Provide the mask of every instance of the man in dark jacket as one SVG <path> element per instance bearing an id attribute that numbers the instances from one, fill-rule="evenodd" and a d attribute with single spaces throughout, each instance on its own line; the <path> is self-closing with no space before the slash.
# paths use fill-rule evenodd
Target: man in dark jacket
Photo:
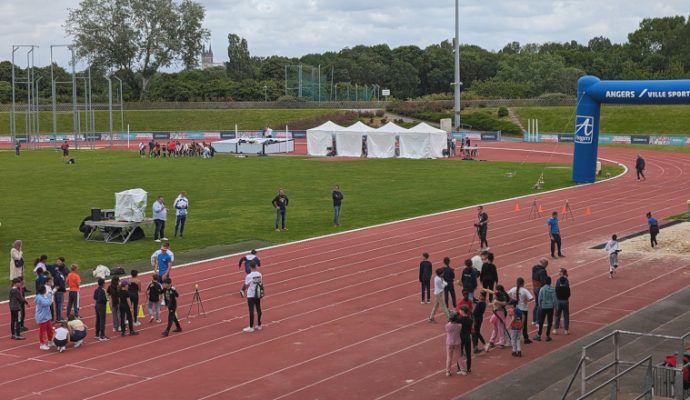
<path id="1" fill-rule="evenodd" d="M 452 301 L 453 308 L 456 308 L 456 296 L 454 288 L 455 273 L 453 268 L 449 266 L 450 262 L 450 257 L 444 257 L 443 264 L 444 262 L 443 273 L 443 279 L 447 284 L 444 289 L 444 298 L 446 306 L 448 307 L 448 298 L 449 293 Z"/>
<path id="2" fill-rule="evenodd" d="M 488 214 L 484 211 L 483 206 L 478 206 L 478 221 L 475 225 L 476 230 L 477 228 L 477 233 L 480 239 L 480 246 L 482 251 L 487 251 L 489 248 L 487 239 L 488 225 Z"/>
<path id="3" fill-rule="evenodd" d="M 65 278 L 67 274 L 64 257 L 58 257 L 56 264 L 50 264 L 46 265 L 47 270 L 49 271 L 53 279 L 55 286 L 58 290 L 54 295 L 55 316 L 57 321 L 63 321 L 62 312 L 64 301 L 64 297 L 66 290 L 66 283 Z"/>
<path id="4" fill-rule="evenodd" d="M 492 291 L 492 293 L 494 289 L 494 285 L 498 283 L 498 278 L 497 269 L 494 263 L 494 254 L 485 251 L 481 253 L 481 256 L 483 263 L 481 271 L 479 277 L 483 287 Z M 491 303 L 493 300 L 493 295 L 489 293 L 489 302 Z"/>
<path id="5" fill-rule="evenodd" d="M 425 252 L 423 255 L 423 259 L 420 263 L 419 272 L 419 280 L 421 284 L 421 303 L 424 304 L 425 302 L 425 293 L 426 295 L 426 303 L 429 304 L 430 302 L 430 287 L 432 275 L 432 264 L 429 260 L 429 254 Z"/>
<path id="6" fill-rule="evenodd" d="M 532 282 L 534 294 L 535 303 L 532 315 L 533 323 L 535 326 L 539 320 L 539 293 L 541 288 L 545 283 L 548 276 L 546 269 L 548 265 L 548 260 L 542 257 L 537 265 L 533 266 L 532 271 Z"/>
<path id="7" fill-rule="evenodd" d="M 333 219 L 333 223 L 336 228 L 340 226 L 339 218 L 340 220 L 340 213 L 342 201 L 344 197 L 340 189 L 339 185 L 336 185 L 332 193 L 333 205 L 334 215 Z"/>
<path id="8" fill-rule="evenodd" d="M 638 154 L 636 160 L 635 166 L 637 175 L 637 180 L 639 181 L 641 176 L 643 180 L 646 180 L 646 178 L 643 171 L 645 170 L 646 166 L 645 160 Z"/>
<path id="9" fill-rule="evenodd" d="M 164 292 L 165 304 L 168 309 L 168 320 L 166 330 L 162 334 L 162 336 L 168 336 L 171 328 L 174 323 L 177 328 L 172 332 L 181 332 L 182 330 L 178 319 L 176 315 L 177 303 L 177 299 L 179 295 L 175 288 L 171 284 L 172 282 L 170 278 L 166 278 L 164 281 Z"/>
<path id="10" fill-rule="evenodd" d="M 278 194 L 272 201 L 272 203 L 277 212 L 276 217 L 275 226 L 275 230 L 279 232 L 279 222 L 281 222 L 281 226 L 283 231 L 287 230 L 285 223 L 286 209 L 289 202 L 288 198 L 285 194 L 283 189 L 280 189 Z"/>
<path id="11" fill-rule="evenodd" d="M 461 283 L 463 291 L 467 291 L 469 300 L 475 299 L 473 294 L 477 286 L 477 272 L 473 267 L 471 259 L 465 259 L 465 267 L 462 272 L 461 279 Z"/>

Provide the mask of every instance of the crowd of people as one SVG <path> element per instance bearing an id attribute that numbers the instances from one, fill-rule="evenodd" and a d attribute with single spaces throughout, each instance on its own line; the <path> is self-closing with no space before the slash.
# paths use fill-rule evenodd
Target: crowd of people
<path id="1" fill-rule="evenodd" d="M 165 143 L 161 143 L 152 139 L 149 141 L 148 146 L 143 142 L 138 143 L 140 157 L 159 158 L 198 157 L 207 158 L 214 157 L 216 152 L 215 148 L 209 143 L 204 142 L 200 143 L 196 142 L 187 143 L 183 143 L 179 141 L 168 141 Z"/>
<path id="2" fill-rule="evenodd" d="M 42 255 L 33 262 L 34 283 L 33 290 L 26 287 L 26 280 L 23 245 L 22 241 L 16 240 L 11 250 L 10 271 L 11 286 L 9 297 L 11 340 L 27 340 L 23 333 L 29 330 L 25 325 L 27 310 L 33 305 L 35 322 L 38 328 L 38 341 L 40 350 L 49 350 L 54 348 L 63 353 L 71 342 L 76 349 L 82 345 L 89 329 L 81 317 L 80 297 L 82 290 L 78 264 L 71 264 L 68 268 L 64 257 L 58 257 L 55 263 L 49 264 L 47 255 Z M 162 305 L 168 309 L 168 325 L 161 335 L 168 336 L 173 324 L 177 328 L 172 332 L 181 332 L 182 328 L 176 315 L 178 292 L 172 285 L 171 272 L 174 255 L 170 248 L 170 244 L 166 242 L 151 257 L 152 271 L 151 280 L 145 288 L 137 270 L 131 270 L 129 277 L 113 276 L 107 286 L 104 277 L 99 277 L 93 295 L 95 314 L 95 327 L 94 340 L 105 341 L 111 340 L 106 334 L 106 313 L 112 312 L 112 331 L 123 336 L 135 336 L 139 334 L 135 328 L 141 325 L 138 314 L 143 312 L 143 305 L 140 305 L 140 295 L 145 292 L 150 323 L 161 323 L 160 311 Z M 35 289 L 35 294 L 33 304 L 27 300 L 27 295 Z M 68 306 L 64 306 L 66 293 Z"/>

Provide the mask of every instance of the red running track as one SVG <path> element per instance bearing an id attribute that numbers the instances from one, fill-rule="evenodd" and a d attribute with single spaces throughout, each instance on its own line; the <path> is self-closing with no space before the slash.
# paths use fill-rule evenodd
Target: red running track
<path id="1" fill-rule="evenodd" d="M 567 197 L 577 219 L 561 223 L 566 257 L 548 266 L 553 276 L 560 266 L 569 268 L 572 290 L 571 336 L 556 336 L 553 342 L 524 345 L 522 360 L 511 357 L 508 349 L 494 351 L 474 358 L 473 373 L 466 377 L 444 377 L 445 339 L 443 324 L 428 324 L 429 305 L 419 305 L 418 263 L 421 252 L 428 251 L 436 266 L 445 255 L 451 257 L 456 268 L 466 258 L 473 233 L 474 208 L 455 211 L 272 248 L 260 252 L 268 295 L 264 300 L 264 331 L 248 334 L 240 330 L 247 325 L 246 304 L 236 291 L 244 274 L 236 269 L 236 256 L 202 263 L 174 270 L 175 284 L 181 294 L 180 308 L 184 332 L 161 338 L 162 325 L 143 323 L 138 337 L 116 337 L 102 344 L 89 337 L 85 346 L 62 353 L 39 351 L 35 323 L 30 319 L 26 342 L 0 339 L 0 395 L 3 399 L 76 398 L 84 399 L 126 397 L 130 399 L 173 398 L 198 399 L 381 399 L 454 398 L 492 380 L 690 284 L 690 263 L 623 252 L 618 277 L 608 280 L 606 254 L 587 248 L 605 241 L 613 233 L 623 235 L 645 229 L 644 213 L 652 209 L 660 218 L 684 211 L 689 187 L 685 174 L 690 168 L 690 155 L 643 151 L 649 166 L 648 181 L 638 183 L 630 172 L 618 179 L 537 196 L 546 210 L 560 209 Z M 486 205 L 491 218 L 488 238 L 495 254 L 501 280 L 510 287 L 517 276 L 530 277 L 530 268 L 540 256 L 548 255 L 548 241 L 544 219 L 530 221 L 527 216 L 531 199 L 520 199 L 521 213 L 514 212 L 515 199 Z M 569 146 L 498 144 L 482 148 L 482 158 L 494 160 L 568 162 L 571 157 L 523 150 L 571 152 Z M 198 282 L 208 317 L 185 319 L 196 282 Z M 600 155 L 632 165 L 636 153 L 632 150 L 603 148 Z M 87 325 L 94 325 L 91 288 L 84 288 L 83 311 Z M 0 309 L 0 328 L 9 331 L 7 306 Z M 583 217 L 586 206 L 591 208 L 592 216 Z M 485 322 L 483 335 L 488 338 L 489 324 Z M 658 241 L 664 243 L 663 229 Z"/>

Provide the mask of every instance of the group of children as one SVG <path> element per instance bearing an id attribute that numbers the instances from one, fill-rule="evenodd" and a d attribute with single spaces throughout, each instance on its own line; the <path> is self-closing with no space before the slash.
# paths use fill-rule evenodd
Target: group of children
<path id="1" fill-rule="evenodd" d="M 151 140 L 148 144 L 148 156 L 151 158 L 167 157 L 172 158 L 181 157 L 200 156 L 204 158 L 214 157 L 216 151 L 210 143 L 203 142 L 200 144 L 196 142 L 188 143 L 182 143 L 178 141 L 170 141 L 162 144 L 157 141 Z M 143 142 L 139 142 L 139 153 L 142 157 L 146 156 L 146 146 Z"/>
<path id="2" fill-rule="evenodd" d="M 536 341 L 541 341 L 544 326 L 546 322 L 546 341 L 551 341 L 551 335 L 559 330 L 561 316 L 564 323 L 564 334 L 569 334 L 569 309 L 570 287 L 566 269 L 561 268 L 555 290 L 552 286 L 552 279 L 546 272 L 547 260 L 543 258 L 533 270 L 533 278 L 534 295 L 524 287 L 525 281 L 523 277 L 516 278 L 516 285 L 508 291 L 499 282 L 493 254 L 484 250 L 474 263 L 472 259 L 465 260 L 465 265 L 458 283 L 462 288 L 462 298 L 456 303 L 454 287 L 455 283 L 455 274 L 448 257 L 443 259 L 444 267 L 436 269 L 433 281 L 434 303 L 428 321 L 434 323 L 437 310 L 442 307 L 448 320 L 446 327 L 446 375 L 450 377 L 452 366 L 457 365 L 457 375 L 466 375 L 471 372 L 472 354 L 487 352 L 496 347 L 503 349 L 509 339 L 513 357 L 522 357 L 523 352 L 522 345 L 532 343 L 527 331 L 528 326 L 529 302 L 535 301 L 535 323 L 538 327 L 537 335 L 532 338 Z M 428 253 L 424 253 L 420 268 L 420 279 L 422 291 L 422 304 L 430 303 L 430 284 L 432 267 Z M 491 336 L 487 342 L 482 335 L 481 330 L 487 307 L 492 312 L 489 321 L 491 325 Z M 553 331 L 551 331 L 555 311 L 556 321 Z M 452 302 L 454 310 L 449 309 L 448 300 Z M 482 284 L 482 288 L 478 288 L 478 283 Z"/>

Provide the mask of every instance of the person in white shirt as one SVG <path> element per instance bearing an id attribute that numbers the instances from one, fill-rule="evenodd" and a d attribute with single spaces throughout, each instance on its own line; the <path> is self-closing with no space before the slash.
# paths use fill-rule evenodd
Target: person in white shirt
<path id="1" fill-rule="evenodd" d="M 242 330 L 249 333 L 262 329 L 262 324 L 261 320 L 262 316 L 261 303 L 261 299 L 262 293 L 259 292 L 262 288 L 263 283 L 262 278 L 262 274 L 256 270 L 257 266 L 255 263 L 251 263 L 251 268 L 252 272 L 247 275 L 245 279 L 245 284 L 247 287 L 246 294 L 249 310 L 249 326 Z M 257 326 L 254 325 L 254 311 L 256 308 L 257 320 Z"/>
<path id="2" fill-rule="evenodd" d="M 164 200 L 163 196 L 158 196 L 157 200 L 153 203 L 152 207 L 153 215 L 153 220 L 155 225 L 154 236 L 154 241 L 157 242 L 165 241 L 169 240 L 165 236 L 165 225 L 167 217 L 167 208 L 165 207 Z"/>
<path id="3" fill-rule="evenodd" d="M 61 322 L 59 327 L 55 329 L 53 338 L 53 342 L 55 346 L 60 353 L 64 352 L 67 344 L 69 340 L 69 331 L 67 328 L 67 322 Z"/>
<path id="4" fill-rule="evenodd" d="M 173 206 L 176 211 L 176 222 L 174 232 L 174 237 L 177 237 L 178 231 L 178 227 L 179 229 L 180 237 L 183 237 L 184 228 L 188 211 L 189 203 L 186 192 L 182 191 L 174 201 Z"/>
<path id="5" fill-rule="evenodd" d="M 40 258 L 36 259 L 34 263 L 34 267 L 33 271 L 37 274 L 39 269 L 43 271 L 42 272 L 44 275 L 47 271 L 46 262 L 48 259 L 47 255 L 41 255 Z"/>
<path id="6" fill-rule="evenodd" d="M 611 240 L 606 243 L 605 249 L 608 253 L 609 269 L 610 278 L 612 278 L 615 273 L 618 266 L 618 254 L 621 250 L 619 244 L 617 240 L 617 235 L 613 234 Z"/>
<path id="7" fill-rule="evenodd" d="M 435 301 L 429 318 L 429 322 L 434 323 L 435 321 L 435 315 L 437 311 L 439 306 L 443 308 L 446 318 L 449 318 L 450 313 L 443 298 L 444 289 L 448 283 L 443 279 L 443 270 L 444 269 L 440 268 L 435 270 L 434 285 L 434 295 Z"/>
<path id="8" fill-rule="evenodd" d="M 525 345 L 532 343 L 527 332 L 527 324 L 526 322 L 528 317 L 529 307 L 528 303 L 534 300 L 534 297 L 530 291 L 523 287 L 525 283 L 523 277 L 518 277 L 516 281 L 516 286 L 510 289 L 508 292 L 511 302 L 516 302 L 516 308 L 522 311 L 522 315 L 523 327 L 522 332 Z"/>

